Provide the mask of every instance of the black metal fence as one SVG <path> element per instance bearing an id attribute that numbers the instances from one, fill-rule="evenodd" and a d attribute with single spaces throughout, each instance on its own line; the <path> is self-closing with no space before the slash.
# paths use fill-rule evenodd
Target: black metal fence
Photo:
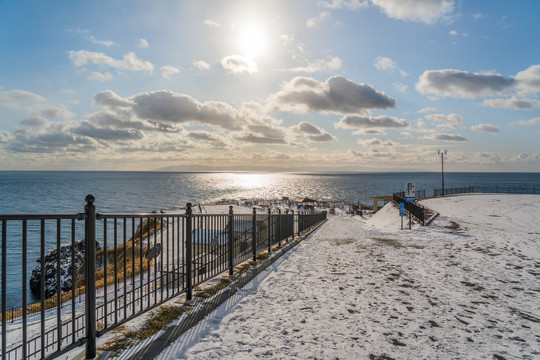
<path id="1" fill-rule="evenodd" d="M 441 189 L 434 189 L 433 191 L 434 197 L 448 195 L 453 195 L 467 193 L 494 193 L 517 194 L 540 194 L 540 188 L 532 187 L 525 187 L 491 186 L 470 186 L 466 187 L 457 187 Z"/>
<path id="2" fill-rule="evenodd" d="M 2 359 L 53 358 L 86 343 L 86 358 L 95 356 L 96 338 L 114 328 L 182 293 L 186 293 L 186 299 L 192 299 L 194 286 L 227 271 L 232 275 L 235 266 L 249 259 L 255 260 L 257 255 L 310 229 L 326 219 L 326 212 L 308 214 L 270 213 L 234 214 L 232 205 L 226 215 L 192 214 L 191 205 L 187 205 L 185 214 L 140 213 L 136 214 L 96 214 L 93 196 L 88 196 L 84 213 L 57 215 L 0 215 L 2 243 L 1 252 L 1 314 L 2 318 L 1 351 Z M 38 257 L 39 303 L 28 305 L 28 261 Z M 22 294 L 20 311 L 9 310 L 7 304 L 8 284 L 19 282 Z M 81 255 L 75 251 L 80 242 L 85 244 Z M 96 243 L 104 245 L 102 249 L 96 249 Z"/>
<path id="3" fill-rule="evenodd" d="M 493 186 L 469 186 L 465 187 L 457 187 L 441 189 L 433 189 L 433 197 L 472 193 L 490 193 L 513 194 L 540 194 L 540 188 L 530 187 L 515 187 Z M 397 192 L 393 194 L 393 201 L 398 205 L 400 201 L 405 203 L 405 210 L 418 220 L 423 225 L 425 224 L 426 212 L 426 208 L 420 204 L 409 202 L 410 203 L 405 202 L 405 192 Z M 416 190 L 416 199 L 426 198 L 426 190 Z"/>
<path id="4" fill-rule="evenodd" d="M 300 214 L 298 217 L 298 232 L 300 233 L 305 231 L 325 220 L 327 216 L 327 212 L 322 212 L 320 213 Z"/>
<path id="5" fill-rule="evenodd" d="M 398 193 L 394 193 L 393 196 L 393 200 L 397 205 L 401 202 L 405 203 L 404 204 L 405 210 L 421 223 L 423 226 L 425 223 L 425 216 L 424 207 L 418 204 L 411 202 L 405 202 L 405 198 Z"/>

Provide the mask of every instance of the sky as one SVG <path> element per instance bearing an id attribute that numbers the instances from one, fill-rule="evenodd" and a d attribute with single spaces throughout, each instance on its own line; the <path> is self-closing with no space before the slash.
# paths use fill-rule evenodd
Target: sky
<path id="1" fill-rule="evenodd" d="M 145 1 L 24 1 L 4 0 L 0 2 L 0 170 L 80 170 L 277 171 L 296 172 L 441 171 L 441 158 L 437 150 L 448 150 L 444 160 L 445 171 L 540 171 L 540 2 L 536 0 L 399 0 Z"/>

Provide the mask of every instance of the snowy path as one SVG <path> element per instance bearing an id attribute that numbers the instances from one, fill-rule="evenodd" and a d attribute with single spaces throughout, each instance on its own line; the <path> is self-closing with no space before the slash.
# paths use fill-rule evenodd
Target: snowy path
<path id="1" fill-rule="evenodd" d="M 212 313 L 200 324 L 185 334 L 161 355 L 160 359 L 181 358 L 196 359 L 289 358 L 356 359 L 476 358 L 516 359 L 521 358 L 540 358 L 540 225 L 538 221 L 539 205 L 530 206 L 498 205 L 500 215 L 481 205 L 483 201 L 470 197 L 475 203 L 465 204 L 468 212 L 445 199 L 430 203 L 442 216 L 430 227 L 400 231 L 396 214 L 393 226 L 388 226 L 389 219 L 398 211 L 387 208 L 380 216 L 365 223 L 355 218 L 333 217 L 311 237 L 299 245 L 270 271 L 265 271 L 234 298 Z M 494 225 L 496 217 L 504 217 L 504 221 Z"/>

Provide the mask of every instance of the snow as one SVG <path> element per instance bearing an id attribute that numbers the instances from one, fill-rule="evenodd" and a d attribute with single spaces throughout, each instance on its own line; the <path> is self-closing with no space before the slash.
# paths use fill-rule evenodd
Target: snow
<path id="1" fill-rule="evenodd" d="M 157 359 L 240 359 L 247 358 L 298 359 L 333 358 L 346 359 L 369 358 L 415 359 L 420 358 L 484 358 L 525 359 L 540 358 L 540 195 L 472 195 L 424 200 L 422 204 L 441 214 L 429 227 L 414 226 L 412 230 L 401 230 L 398 208 L 388 204 L 370 219 L 346 216 L 334 216 L 314 233 L 285 255 L 197 325 L 183 335 L 160 355 Z"/>

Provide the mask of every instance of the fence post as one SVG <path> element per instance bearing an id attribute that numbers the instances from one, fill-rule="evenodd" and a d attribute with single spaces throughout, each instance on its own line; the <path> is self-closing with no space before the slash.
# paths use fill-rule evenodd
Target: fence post
<path id="1" fill-rule="evenodd" d="M 292 232 L 291 241 L 294 241 L 294 222 L 295 224 L 294 217 L 294 210 L 291 210 L 291 219 L 292 223 L 291 226 Z"/>
<path id="2" fill-rule="evenodd" d="M 186 268 L 185 275 L 186 273 L 186 300 L 192 300 L 192 208 L 192 204 L 187 202 L 186 207 L 186 223 L 185 232 L 186 238 L 185 242 L 186 254 L 186 258 L 184 261 Z"/>
<path id="3" fill-rule="evenodd" d="M 278 209 L 277 226 L 277 238 L 279 242 L 280 247 L 281 245 L 281 209 Z"/>
<path id="4" fill-rule="evenodd" d="M 271 250 L 271 209 L 269 206 L 268 211 L 268 253 L 270 256 Z"/>
<path id="5" fill-rule="evenodd" d="M 234 237 L 233 239 L 234 234 L 233 229 L 234 225 L 233 220 L 233 206 L 229 206 L 229 230 L 228 235 L 229 260 L 229 275 L 231 276 L 233 275 L 233 271 L 234 265 L 233 267 L 234 250 L 233 245 L 234 247 Z"/>
<path id="6" fill-rule="evenodd" d="M 289 239 L 289 232 L 288 234 L 289 226 L 288 227 L 289 219 L 289 209 L 286 209 L 285 214 L 285 235 L 286 235 L 285 239 L 285 243 L 288 243 Z"/>
<path id="7" fill-rule="evenodd" d="M 86 325 L 86 359 L 94 359 L 96 356 L 96 208 L 94 204 L 95 200 L 95 196 L 90 194 L 86 196 L 85 200 L 87 203 L 85 207 L 86 218 L 85 221 L 85 249 L 86 265 L 85 269 L 86 273 L 85 280 L 85 303 Z"/>
<path id="8" fill-rule="evenodd" d="M 256 233 L 257 235 L 256 228 L 256 209 L 254 206 L 253 210 L 252 229 L 252 247 L 253 257 L 253 261 L 256 261 L 257 250 L 256 247 L 257 247 L 256 242 Z"/>

